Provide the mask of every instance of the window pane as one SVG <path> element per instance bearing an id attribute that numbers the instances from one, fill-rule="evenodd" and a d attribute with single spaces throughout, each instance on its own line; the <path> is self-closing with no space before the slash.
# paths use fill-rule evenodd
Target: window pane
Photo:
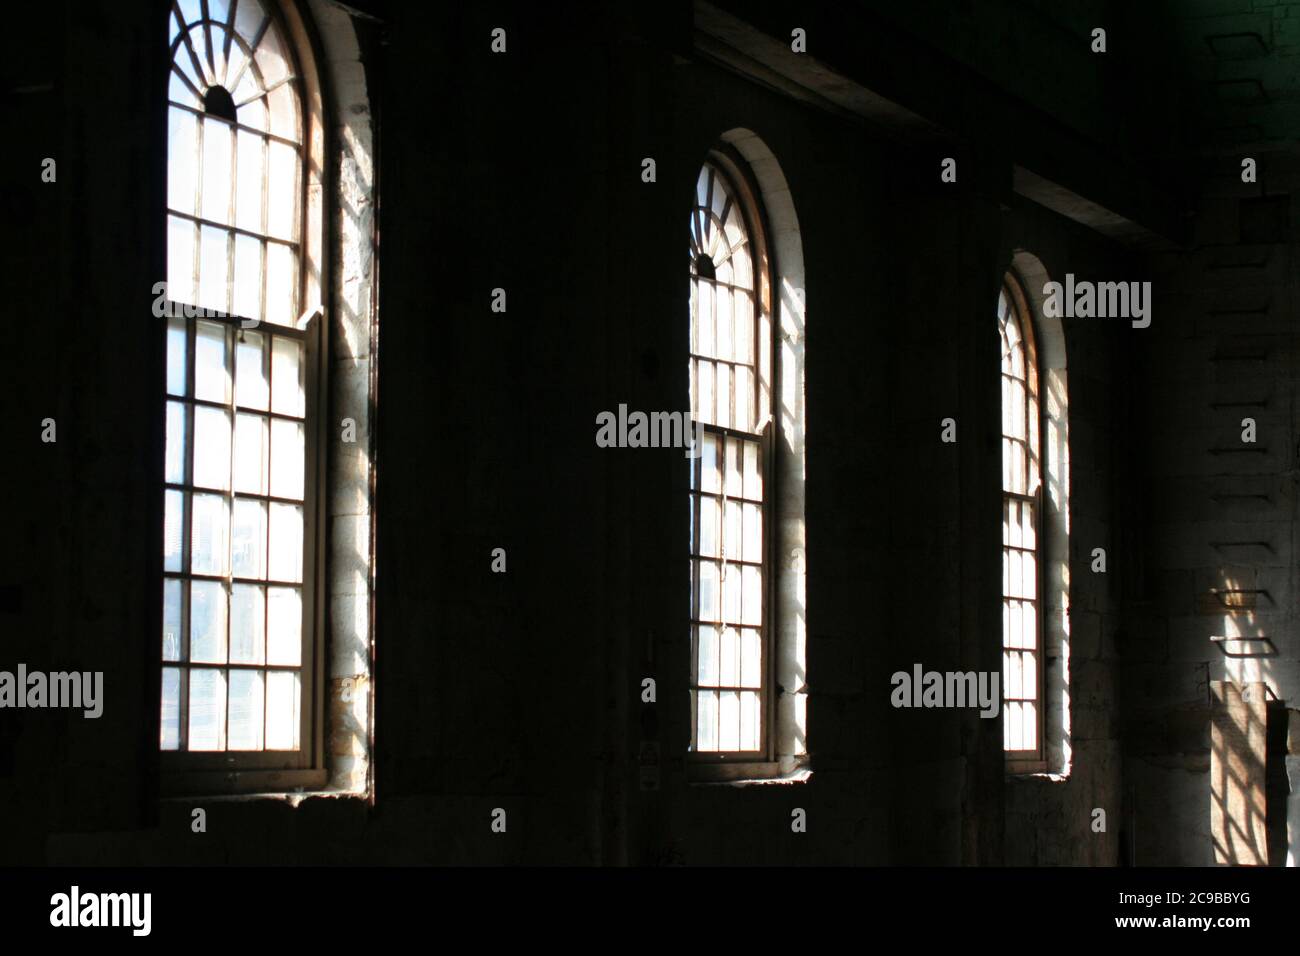
<path id="1" fill-rule="evenodd" d="M 227 490 L 230 483 L 231 455 L 231 417 L 229 411 L 205 406 L 194 406 L 195 437 L 193 480 L 195 486 Z"/>
<path id="2" fill-rule="evenodd" d="M 732 399 L 731 370 L 729 366 L 719 364 L 716 369 L 716 376 L 714 385 L 716 400 L 716 416 L 713 423 L 721 427 L 730 427 L 732 423 L 731 413 Z"/>
<path id="3" fill-rule="evenodd" d="M 223 119 L 205 118 L 202 122 L 203 148 L 202 189 L 202 215 L 204 219 L 223 224 L 229 224 L 232 180 L 232 141 L 231 128 Z"/>
<path id="4" fill-rule="evenodd" d="M 266 99 L 269 111 L 270 131 L 275 134 L 295 141 L 299 139 L 297 105 L 290 86 L 284 86 L 270 92 Z"/>
<path id="5" fill-rule="evenodd" d="M 762 577 L 760 569 L 754 566 L 744 566 L 741 572 L 743 579 L 743 615 L 741 619 L 745 624 L 757 626 L 762 624 Z"/>
<path id="6" fill-rule="evenodd" d="M 184 478 L 187 450 L 186 404 L 178 402 L 167 402 L 166 411 L 165 482 L 176 484 L 184 483 Z"/>
<path id="7" fill-rule="evenodd" d="M 265 22 L 266 16 L 259 3 L 243 0 L 236 7 L 235 30 L 247 44 L 252 44 L 261 32 L 261 27 Z"/>
<path id="8" fill-rule="evenodd" d="M 301 417 L 305 412 L 302 353 L 301 345 L 295 340 L 277 335 L 272 341 L 272 412 Z"/>
<path id="9" fill-rule="evenodd" d="M 718 749 L 725 751 L 740 750 L 740 707 L 739 694 L 734 691 L 721 691 L 718 733 Z"/>
<path id="10" fill-rule="evenodd" d="M 199 306 L 225 314 L 229 310 L 228 293 L 229 263 L 229 234 L 226 230 L 208 226 L 201 226 Z"/>
<path id="11" fill-rule="evenodd" d="M 220 582 L 196 580 L 190 584 L 191 606 L 190 653 L 189 660 L 202 663 L 224 663 L 226 659 L 227 617 L 227 597 L 225 585 Z"/>
<path id="12" fill-rule="evenodd" d="M 694 413 L 695 419 L 707 424 L 716 424 L 715 373 L 715 367 L 713 363 L 705 361 L 699 361 L 697 368 L 697 384 Z"/>
<path id="13" fill-rule="evenodd" d="M 304 429 L 302 423 L 277 419 L 271 422 L 271 495 L 279 497 L 302 499 L 304 491 L 304 467 L 305 445 Z"/>
<path id="14" fill-rule="evenodd" d="M 203 106 L 202 100 L 188 87 L 174 69 L 169 75 L 168 88 L 168 98 L 170 102 L 178 103 L 189 106 L 197 110 L 202 110 Z M 190 140 L 192 151 L 194 144 L 194 139 Z M 171 150 L 169 139 L 169 155 Z M 172 23 L 174 29 L 174 19 Z"/>
<path id="15" fill-rule="evenodd" d="M 177 668 L 163 668 L 162 676 L 160 745 L 162 750 L 176 750 L 179 746 L 179 698 L 181 671 Z"/>
<path id="16" fill-rule="evenodd" d="M 701 686 L 716 686 L 719 682 L 719 645 L 716 626 L 707 624 L 702 624 L 697 627 L 698 635 L 697 662 L 697 683 Z"/>
<path id="17" fill-rule="evenodd" d="M 287 246 L 272 242 L 266 244 L 266 278 L 265 317 L 268 322 L 292 327 L 296 318 L 294 311 L 294 301 L 297 278 L 296 266 L 291 249 Z"/>
<path id="18" fill-rule="evenodd" d="M 734 398 L 735 408 L 734 412 L 735 426 L 740 430 L 752 432 L 755 426 L 754 413 L 754 380 L 752 371 L 748 368 L 743 366 L 737 366 L 734 370 L 734 385 L 735 391 Z"/>
<path id="19" fill-rule="evenodd" d="M 740 750 L 756 750 L 760 748 L 761 718 L 760 697 L 758 693 L 750 692 L 739 693 L 741 713 Z"/>
<path id="20" fill-rule="evenodd" d="M 714 320 L 716 324 L 717 344 L 716 354 L 720 358 L 734 361 L 734 352 L 732 342 L 732 321 L 733 315 L 730 296 L 726 287 L 720 287 L 716 289 L 714 300 Z"/>
<path id="21" fill-rule="evenodd" d="M 231 597 L 229 658 L 231 663 L 260 664 L 264 662 L 265 638 L 265 589 L 257 585 L 235 584 L 232 588 Z"/>
<path id="22" fill-rule="evenodd" d="M 231 37 L 226 76 L 226 83 L 231 82 L 235 77 L 240 76 L 246 68 L 248 60 L 243 47 Z M 243 115 L 243 110 L 237 108 L 236 115 L 239 122 L 246 124 Z"/>
<path id="23" fill-rule="evenodd" d="M 701 452 L 701 491 L 717 494 L 721 492 L 721 479 L 719 465 L 719 440 L 717 436 L 706 432 L 703 436 Z"/>
<path id="24" fill-rule="evenodd" d="M 724 517 L 725 521 L 723 531 L 723 554 L 729 560 L 734 561 L 740 558 L 742 549 L 741 530 L 741 505 L 737 501 L 729 499 L 725 501 Z"/>
<path id="25" fill-rule="evenodd" d="M 1031 651 L 1026 651 L 1016 655 L 1020 658 L 1023 684 L 1022 696 L 1031 700 L 1036 699 L 1038 691 L 1037 684 L 1037 662 L 1036 655 Z"/>
<path id="26" fill-rule="evenodd" d="M 278 30 L 273 24 L 263 36 L 262 41 L 253 55 L 261 75 L 262 82 L 269 88 L 289 76 L 289 67 L 284 49 L 280 40 Z"/>
<path id="27" fill-rule="evenodd" d="M 194 494 L 191 503 L 193 512 L 191 536 L 191 570 L 198 574 L 224 575 L 228 573 L 229 537 L 229 511 L 226 498 L 218 495 Z"/>
<path id="28" fill-rule="evenodd" d="M 267 589 L 268 613 L 267 636 L 267 664 L 297 666 L 301 663 L 302 613 L 301 594 L 299 588 L 271 587 Z"/>
<path id="29" fill-rule="evenodd" d="M 238 133 L 237 148 L 237 177 L 236 226 L 251 232 L 263 233 L 264 146 L 265 138 L 244 130 Z"/>
<path id="30" fill-rule="evenodd" d="M 256 500 L 237 498 L 234 505 L 234 517 L 232 535 L 232 574 L 237 577 L 261 579 L 265 577 L 267 540 L 266 533 L 266 503 Z"/>
<path id="31" fill-rule="evenodd" d="M 169 490 L 165 492 L 164 564 L 164 571 L 180 572 L 182 563 L 184 515 L 184 492 Z"/>
<path id="32" fill-rule="evenodd" d="M 705 561 L 696 563 L 698 569 L 699 593 L 699 619 L 703 621 L 718 621 L 720 617 L 720 566 L 713 562 Z"/>
<path id="33" fill-rule="evenodd" d="M 1019 506 L 1019 512 L 1020 518 L 1019 523 L 1022 537 L 1021 546 L 1031 549 L 1036 549 L 1037 545 L 1036 532 L 1036 522 L 1035 505 L 1028 501 L 1020 501 Z"/>
<path id="34" fill-rule="evenodd" d="M 1019 593 L 1027 598 L 1034 600 L 1037 596 L 1037 561 L 1035 552 L 1031 551 L 1021 552 Z"/>
<path id="35" fill-rule="evenodd" d="M 269 175 L 267 210 L 267 233 L 273 238 L 291 241 L 296 239 L 295 219 L 297 208 L 296 202 L 298 157 L 295 149 L 282 143 L 271 141 L 268 147 Z M 274 121 L 274 104 L 278 94 L 272 94 L 273 114 Z"/>
<path id="36" fill-rule="evenodd" d="M 231 670 L 229 680 L 229 750 L 261 750 L 263 738 L 263 715 L 264 693 L 262 672 L 253 670 Z"/>
<path id="37" fill-rule="evenodd" d="M 743 504 L 743 552 L 742 556 L 745 561 L 759 562 L 763 561 L 762 546 L 762 515 L 761 506 L 757 504 Z"/>
<path id="38" fill-rule="evenodd" d="M 715 329 L 713 315 L 713 286 L 711 282 L 696 279 L 693 283 L 695 291 L 695 310 L 693 314 L 695 320 L 694 351 L 702 356 L 716 356 Z"/>
<path id="39" fill-rule="evenodd" d="M 1022 439 L 1027 439 L 1025 411 L 1025 389 L 1023 383 L 1011 381 L 1008 387 L 1008 409 L 1007 413 L 1008 423 L 1007 435 Z"/>
<path id="40" fill-rule="evenodd" d="M 193 751 L 205 751 L 222 750 L 225 746 L 225 704 L 226 700 L 225 679 L 223 672 L 215 669 L 195 669 L 190 671 L 188 739 L 189 749 Z"/>
<path id="41" fill-rule="evenodd" d="M 1004 695 L 1009 698 L 1018 699 L 1024 698 L 1023 659 L 1021 654 L 1013 652 L 1004 652 L 1004 671 L 1003 675 L 1004 685 Z"/>
<path id="42" fill-rule="evenodd" d="M 753 364 L 754 316 L 753 299 L 751 293 L 741 290 L 735 290 L 732 295 L 733 313 L 733 352 L 736 362 Z"/>
<path id="43" fill-rule="evenodd" d="M 194 305 L 198 301 L 194 284 L 195 226 L 192 222 L 175 217 L 169 217 L 168 224 L 167 285 L 167 295 L 170 301 Z"/>
<path id="44" fill-rule="evenodd" d="M 697 745 L 699 750 L 706 751 L 713 751 L 718 749 L 718 736 L 717 732 L 718 716 L 718 691 L 698 691 L 696 695 L 697 705 Z"/>
<path id="45" fill-rule="evenodd" d="M 198 61 L 198 68 L 205 83 L 210 75 L 207 60 L 207 45 L 205 31 L 199 26 L 193 25 L 188 32 L 188 39 L 189 47 L 192 48 Z"/>
<path id="46" fill-rule="evenodd" d="M 230 370 L 227 349 L 227 328 L 223 324 L 209 321 L 196 321 L 195 359 L 195 394 L 198 399 L 226 403 L 230 401 Z"/>
<path id="47" fill-rule="evenodd" d="M 740 685 L 747 687 L 760 688 L 762 683 L 761 676 L 762 658 L 761 637 L 759 629 L 747 628 L 741 631 L 741 666 Z"/>
<path id="48" fill-rule="evenodd" d="M 1037 608 L 1033 602 L 1019 602 L 1020 611 L 1022 619 L 1021 630 L 1022 642 L 1020 646 L 1031 649 L 1037 646 L 1038 631 Z"/>
<path id="49" fill-rule="evenodd" d="M 739 623 L 741 619 L 741 588 L 742 578 L 740 566 L 732 564 L 725 564 L 722 570 L 723 620 L 730 623 Z"/>
<path id="50" fill-rule="evenodd" d="M 183 622 L 184 618 L 183 595 L 184 583 L 176 579 L 164 579 L 162 659 L 166 661 L 180 661 L 183 636 Z"/>
<path id="51" fill-rule="evenodd" d="M 235 491 L 254 494 L 265 494 L 267 490 L 268 421 L 261 416 L 249 414 L 236 414 L 233 473 Z"/>
<path id="52" fill-rule="evenodd" d="M 703 556 L 716 557 L 720 556 L 719 530 L 721 513 L 720 501 L 715 498 L 703 497 L 700 504 L 701 520 L 700 551 Z"/>
<path id="53" fill-rule="evenodd" d="M 264 336 L 260 333 L 241 330 L 237 335 L 235 401 L 238 406 L 266 410 L 268 406 L 269 392 Z"/>
<path id="54" fill-rule="evenodd" d="M 197 117 L 188 111 L 172 107 L 169 109 L 168 172 L 168 205 L 171 209 L 193 215 L 195 211 L 196 179 Z M 193 98 L 182 82 L 173 74 L 173 86 L 185 91 L 183 95 L 187 98 Z"/>
<path id="55" fill-rule="evenodd" d="M 714 286 L 713 307 L 713 321 L 716 332 L 717 342 L 716 355 L 720 358 L 734 361 L 734 350 L 732 340 L 732 318 L 733 310 L 731 289 L 724 285 Z"/>
<path id="56" fill-rule="evenodd" d="M 261 320 L 263 316 L 262 305 L 262 266 L 263 244 L 260 240 L 244 235 L 237 235 L 235 241 L 235 269 L 233 295 L 234 313 L 246 319 Z"/>
<path id="57" fill-rule="evenodd" d="M 221 26 L 228 21 L 229 11 L 229 0 L 207 0 L 208 18 L 217 22 L 211 28 L 212 54 L 217 78 L 224 78 L 227 74 L 224 49 L 227 38 L 227 31 Z M 238 45 L 232 41 L 232 46 Z"/>
<path id="58" fill-rule="evenodd" d="M 726 472 L 724 480 L 726 493 L 730 496 L 740 495 L 742 491 L 743 446 L 747 443 L 734 439 L 727 439 L 724 457 Z"/>
<path id="59" fill-rule="evenodd" d="M 270 672 L 267 676 L 266 705 L 266 750 L 298 750 L 299 706 L 299 675 L 295 672 Z"/>
<path id="60" fill-rule="evenodd" d="M 187 336 L 185 319 L 172 318 L 168 320 L 167 339 L 167 391 L 169 395 L 185 396 L 187 392 L 188 375 Z"/>
<path id="61" fill-rule="evenodd" d="M 277 503 L 270 503 L 269 577 L 273 580 L 296 583 L 302 580 L 303 526 L 302 506 Z"/>
<path id="62" fill-rule="evenodd" d="M 1022 726 L 1021 735 L 1023 748 L 1029 750 L 1036 750 L 1038 746 L 1037 725 L 1038 704 L 1034 701 L 1026 701 L 1022 706 L 1021 712 L 1022 718 Z"/>
<path id="63" fill-rule="evenodd" d="M 189 50 L 186 44 L 183 42 L 178 45 L 176 54 L 173 58 L 173 66 L 179 69 L 196 89 L 203 90 L 206 84 L 206 79 L 197 72 L 193 59 L 189 54 Z"/>
<path id="64" fill-rule="evenodd" d="M 740 679 L 740 636 L 736 628 L 729 626 L 724 626 L 721 630 L 719 642 L 719 685 L 736 687 Z"/>
<path id="65" fill-rule="evenodd" d="M 237 114 L 242 124 L 257 130 L 266 132 L 270 130 L 270 119 L 266 98 L 259 98 L 251 101 L 238 109 Z"/>

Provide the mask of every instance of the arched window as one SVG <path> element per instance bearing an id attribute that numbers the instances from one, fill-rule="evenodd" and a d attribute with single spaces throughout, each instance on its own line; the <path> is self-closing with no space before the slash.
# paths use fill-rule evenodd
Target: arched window
<path id="1" fill-rule="evenodd" d="M 1001 367 L 1003 529 L 1002 534 L 1003 671 L 1004 747 L 1010 762 L 1027 767 L 1043 760 L 1044 715 L 1043 698 L 1045 656 L 1044 651 L 1042 589 L 1044 523 L 1042 519 L 1041 440 L 1038 357 L 1031 314 L 1017 278 L 1010 274 L 1005 277 L 998 304 L 998 322 L 1002 348 Z"/>
<path id="2" fill-rule="evenodd" d="M 789 194 L 773 160 L 770 183 L 761 183 L 752 173 L 751 156 L 771 157 L 754 134 L 738 131 L 710 153 L 699 174 L 689 223 L 690 321 L 689 374 L 692 418 L 702 425 L 702 445 L 690 471 L 690 749 L 695 767 L 717 776 L 769 777 L 794 770 L 806 754 L 804 735 L 802 487 L 803 424 L 802 351 L 803 292 L 777 271 L 771 233 L 762 202 L 770 188 L 788 200 Z M 793 208 L 778 239 L 790 248 L 790 265 L 803 275 Z M 791 569 L 789 580 L 776 581 L 777 564 Z M 777 329 L 783 329 L 784 355 L 776 355 Z"/>
<path id="3" fill-rule="evenodd" d="M 268 772 L 280 787 L 325 782 L 320 742 L 323 571 L 321 414 L 325 373 L 321 302 L 322 224 L 319 191 L 320 143 L 319 90 L 300 43 L 301 21 L 291 21 L 278 6 L 253 0 L 189 0 L 173 5 L 168 20 L 172 64 L 168 79 L 167 306 L 167 360 L 161 738 L 165 770 L 181 774 Z"/>

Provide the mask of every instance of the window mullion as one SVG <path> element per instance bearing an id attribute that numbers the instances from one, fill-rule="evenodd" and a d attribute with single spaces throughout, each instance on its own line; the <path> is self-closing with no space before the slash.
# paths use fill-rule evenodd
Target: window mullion
<path id="1" fill-rule="evenodd" d="M 324 313 L 319 310 L 307 322 L 303 356 L 305 364 L 304 389 L 304 446 L 302 614 L 299 690 L 299 764 L 306 767 L 323 746 L 322 709 L 315 704 L 323 696 L 326 685 L 324 644 L 325 610 L 325 557 L 322 551 L 328 540 L 325 527 L 326 493 L 324 475 L 327 426 L 323 413 L 328 329 Z"/>
<path id="2" fill-rule="evenodd" d="M 188 751 L 189 699 L 189 686 L 191 650 L 192 555 L 192 525 L 195 441 L 195 407 L 192 401 L 186 401 L 184 407 L 184 422 L 186 445 L 183 467 L 183 482 L 187 490 L 182 493 L 182 552 L 180 565 L 183 577 L 183 614 L 178 693 L 178 751 Z M 193 317 L 184 319 L 186 327 L 186 379 L 185 398 L 191 399 L 196 395 L 197 341 L 197 320 Z"/>
<path id="3" fill-rule="evenodd" d="M 759 465 L 763 483 L 763 497 L 760 512 L 762 528 L 762 603 L 760 648 L 763 658 L 760 710 L 762 722 L 760 747 L 768 760 L 775 759 L 776 744 L 775 735 L 777 704 L 774 691 L 777 686 L 776 634 L 774 625 L 775 611 L 775 584 L 773 570 L 776 566 L 776 535 L 772 533 L 773 492 L 774 469 L 775 422 L 770 417 L 764 426 L 758 447 L 761 458 Z"/>

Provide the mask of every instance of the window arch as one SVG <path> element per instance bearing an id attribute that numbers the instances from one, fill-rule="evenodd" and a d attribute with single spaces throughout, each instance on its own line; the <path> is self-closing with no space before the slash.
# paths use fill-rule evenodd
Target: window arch
<path id="1" fill-rule="evenodd" d="M 323 785 L 322 708 L 324 460 L 322 431 L 327 352 L 320 281 L 324 271 L 320 175 L 323 138 L 320 91 L 302 21 L 295 8 L 251 0 L 178 0 L 167 15 L 172 65 L 168 77 L 167 282 L 163 292 L 167 342 L 164 575 L 160 745 L 169 779 L 212 787 L 239 780 L 239 787 Z"/>
<path id="2" fill-rule="evenodd" d="M 697 176 L 689 225 L 690 322 L 689 375 L 692 418 L 702 426 L 702 446 L 690 469 L 690 751 L 694 770 L 708 777 L 765 778 L 793 772 L 806 760 L 803 583 L 803 314 L 802 259 L 790 195 L 774 158 L 754 133 L 737 129 L 709 153 Z M 768 216 L 774 202 L 782 219 L 775 229 Z M 777 249 L 785 251 L 786 273 L 778 269 Z M 757 177 L 754 164 L 764 160 L 766 179 Z"/>
<path id="3" fill-rule="evenodd" d="M 1034 294 L 1048 280 L 1046 271 L 1034 255 L 1017 251 L 1012 268 L 1004 275 L 997 308 L 1001 351 L 1003 684 L 1004 747 L 1009 770 L 1068 775 L 1071 761 L 1069 698 L 1069 512 L 1068 405 L 1064 333 L 1059 321 L 1043 313 L 1041 293 Z"/>
<path id="4" fill-rule="evenodd" d="M 172 55 L 168 86 L 168 295 L 172 300 L 257 321 L 292 327 L 301 313 L 304 225 L 306 175 L 302 73 L 275 12 L 255 0 L 193 0 L 173 6 L 169 19 Z"/>

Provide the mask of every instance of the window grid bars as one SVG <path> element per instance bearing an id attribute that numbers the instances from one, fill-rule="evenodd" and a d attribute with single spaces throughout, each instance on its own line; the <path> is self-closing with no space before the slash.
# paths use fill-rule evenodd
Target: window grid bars
<path id="1" fill-rule="evenodd" d="M 1041 447 L 1037 355 L 1027 303 L 1014 277 L 1005 277 L 998 309 L 1001 339 L 1003 343 L 1002 374 L 1004 396 L 1011 396 L 1015 387 L 1022 389 L 1021 416 L 1016 422 L 1009 419 L 1007 407 L 1002 409 L 1004 476 L 1024 491 L 1003 486 L 1004 539 L 1002 548 L 1004 569 L 1003 700 L 1004 751 L 1014 766 L 1037 770 L 1045 752 L 1045 681 L 1044 626 L 1041 598 L 1044 580 L 1043 560 L 1045 531 L 1041 519 L 1042 491 L 1038 451 Z M 1033 704 L 1034 747 L 1011 749 L 1012 737 L 1008 704 Z M 1028 598 L 1007 592 L 1021 589 L 1010 582 L 1011 553 L 1034 555 L 1033 594 Z M 1034 695 L 1009 696 L 1010 655 L 1020 655 L 1022 683 L 1026 656 L 1033 663 Z M 1014 619 L 1013 606 L 1027 606 L 1033 609 L 1034 634 L 1008 633 Z M 1023 539 L 1026 515 L 1033 530 L 1033 548 L 1014 546 L 1010 540 L 1012 515 L 1017 513 Z M 1007 458 L 1012 447 L 1020 448 L 1020 460 L 1014 476 Z"/>
<path id="2" fill-rule="evenodd" d="M 690 692 L 692 751 L 699 751 L 699 707 L 702 693 L 745 692 L 756 694 L 757 749 L 740 751 L 711 750 L 702 752 L 718 758 L 730 753 L 752 757 L 767 751 L 770 716 L 768 688 L 771 655 L 767 611 L 770 585 L 766 505 L 768 479 L 765 436 L 755 431 L 712 424 L 720 395 L 718 370 L 727 368 L 725 404 L 730 425 L 738 421 L 738 368 L 748 370 L 750 395 L 744 403 L 744 422 L 756 430 L 763 417 L 759 371 L 761 322 L 758 282 L 759 263 L 749 261 L 751 287 L 692 272 L 695 288 L 689 356 L 693 405 L 700 405 L 700 366 L 709 362 L 714 383 L 713 408 L 694 410 L 707 435 L 712 435 L 717 447 L 718 492 L 704 492 L 702 482 L 703 455 L 692 462 L 692 509 L 691 574 L 692 580 Z M 726 185 L 711 163 L 705 165 L 704 204 L 694 207 L 690 254 L 692 264 L 711 246 L 715 227 L 724 253 L 715 269 L 740 254 L 749 255 L 751 229 L 729 189 L 718 214 L 713 213 L 715 190 Z M 730 628 L 741 641 L 745 631 L 758 632 L 758 685 L 722 686 L 720 669 L 715 683 L 705 687 L 700 684 L 700 627 L 713 627 L 720 655 L 723 636 Z M 736 343 L 736 310 L 732 292 L 743 292 L 750 300 L 753 315 L 749 323 L 748 362 L 724 354 L 717 344 L 722 337 L 721 322 L 727 323 L 726 342 Z M 718 567 L 717 620 L 704 620 L 701 605 L 703 585 L 700 570 L 706 561 Z M 758 530 L 761 537 L 760 561 L 743 560 L 744 508 L 746 504 L 758 507 Z M 759 625 L 745 624 L 744 570 L 747 566 L 758 570 Z M 718 555 L 702 555 L 703 503 L 717 501 L 718 526 L 714 529 Z M 746 446 L 755 448 L 757 474 L 765 487 L 762 499 L 743 495 Z M 727 504 L 734 500 L 743 508 L 739 519 L 742 544 L 736 555 L 730 554 L 727 539 Z M 700 342 L 701 286 L 707 282 L 711 290 L 713 343 Z M 739 570 L 740 621 L 729 621 L 726 601 L 729 567 Z M 740 493 L 729 493 L 727 457 L 739 453 Z M 742 236 L 733 244 L 726 239 L 726 225 L 732 216 L 738 217 Z M 717 314 L 718 289 L 728 290 L 728 307 L 725 317 Z M 742 722 L 737 734 L 743 733 L 744 703 L 736 718 Z M 721 726 L 715 726 L 716 743 L 721 747 Z M 744 669 L 743 648 L 736 665 Z"/>
<path id="3" fill-rule="evenodd" d="M 269 589 L 277 587 L 296 589 L 305 615 L 307 561 L 303 562 L 299 581 L 284 581 L 271 577 L 270 504 L 281 503 L 302 508 L 304 545 L 310 539 L 305 489 L 311 462 L 304 462 L 304 497 L 300 499 L 269 494 L 275 451 L 269 427 L 272 419 L 302 424 L 306 442 L 306 405 L 301 416 L 271 412 L 275 391 L 274 339 L 282 333 L 268 329 L 253 333 L 263 339 L 259 355 L 266 381 L 267 409 L 237 405 L 239 346 L 243 333 L 234 319 L 203 319 L 223 327 L 223 347 L 230 394 L 227 403 L 197 398 L 197 317 L 184 317 L 186 378 L 184 395 L 167 394 L 166 401 L 181 404 L 184 409 L 185 452 L 183 462 L 183 484 L 164 482 L 165 490 L 181 492 L 181 571 L 164 572 L 164 580 L 181 582 L 180 660 L 161 662 L 178 673 L 177 751 L 189 753 L 190 698 L 190 676 L 195 669 L 220 671 L 225 678 L 221 748 L 198 753 L 246 753 L 269 752 L 267 736 L 270 672 L 285 672 L 299 675 L 296 736 L 299 750 L 303 744 L 302 710 L 302 671 L 309 663 L 300 645 L 298 665 L 270 663 L 268 654 L 271 637 Z M 195 485 L 194 462 L 197 451 L 195 413 L 197 407 L 216 408 L 228 413 L 232 437 L 225 490 Z M 221 583 L 225 607 L 224 662 L 193 661 L 192 649 L 192 583 L 198 581 Z M 221 498 L 226 504 L 225 574 L 195 573 L 192 565 L 193 501 L 197 493 Z M 231 670 L 262 672 L 261 748 L 230 750 L 230 675 Z M 236 492 L 234 432 L 240 408 L 267 420 L 263 470 L 267 494 Z M 261 663 L 230 661 L 233 588 L 238 583 L 262 588 Z M 263 577 L 253 578 L 234 574 L 232 553 L 235 501 L 247 499 L 268 504 L 262 531 Z M 306 364 L 309 360 L 303 331 L 285 329 L 283 337 L 298 343 L 298 372 L 306 400 Z M 304 622 L 300 642 L 306 636 Z"/>

